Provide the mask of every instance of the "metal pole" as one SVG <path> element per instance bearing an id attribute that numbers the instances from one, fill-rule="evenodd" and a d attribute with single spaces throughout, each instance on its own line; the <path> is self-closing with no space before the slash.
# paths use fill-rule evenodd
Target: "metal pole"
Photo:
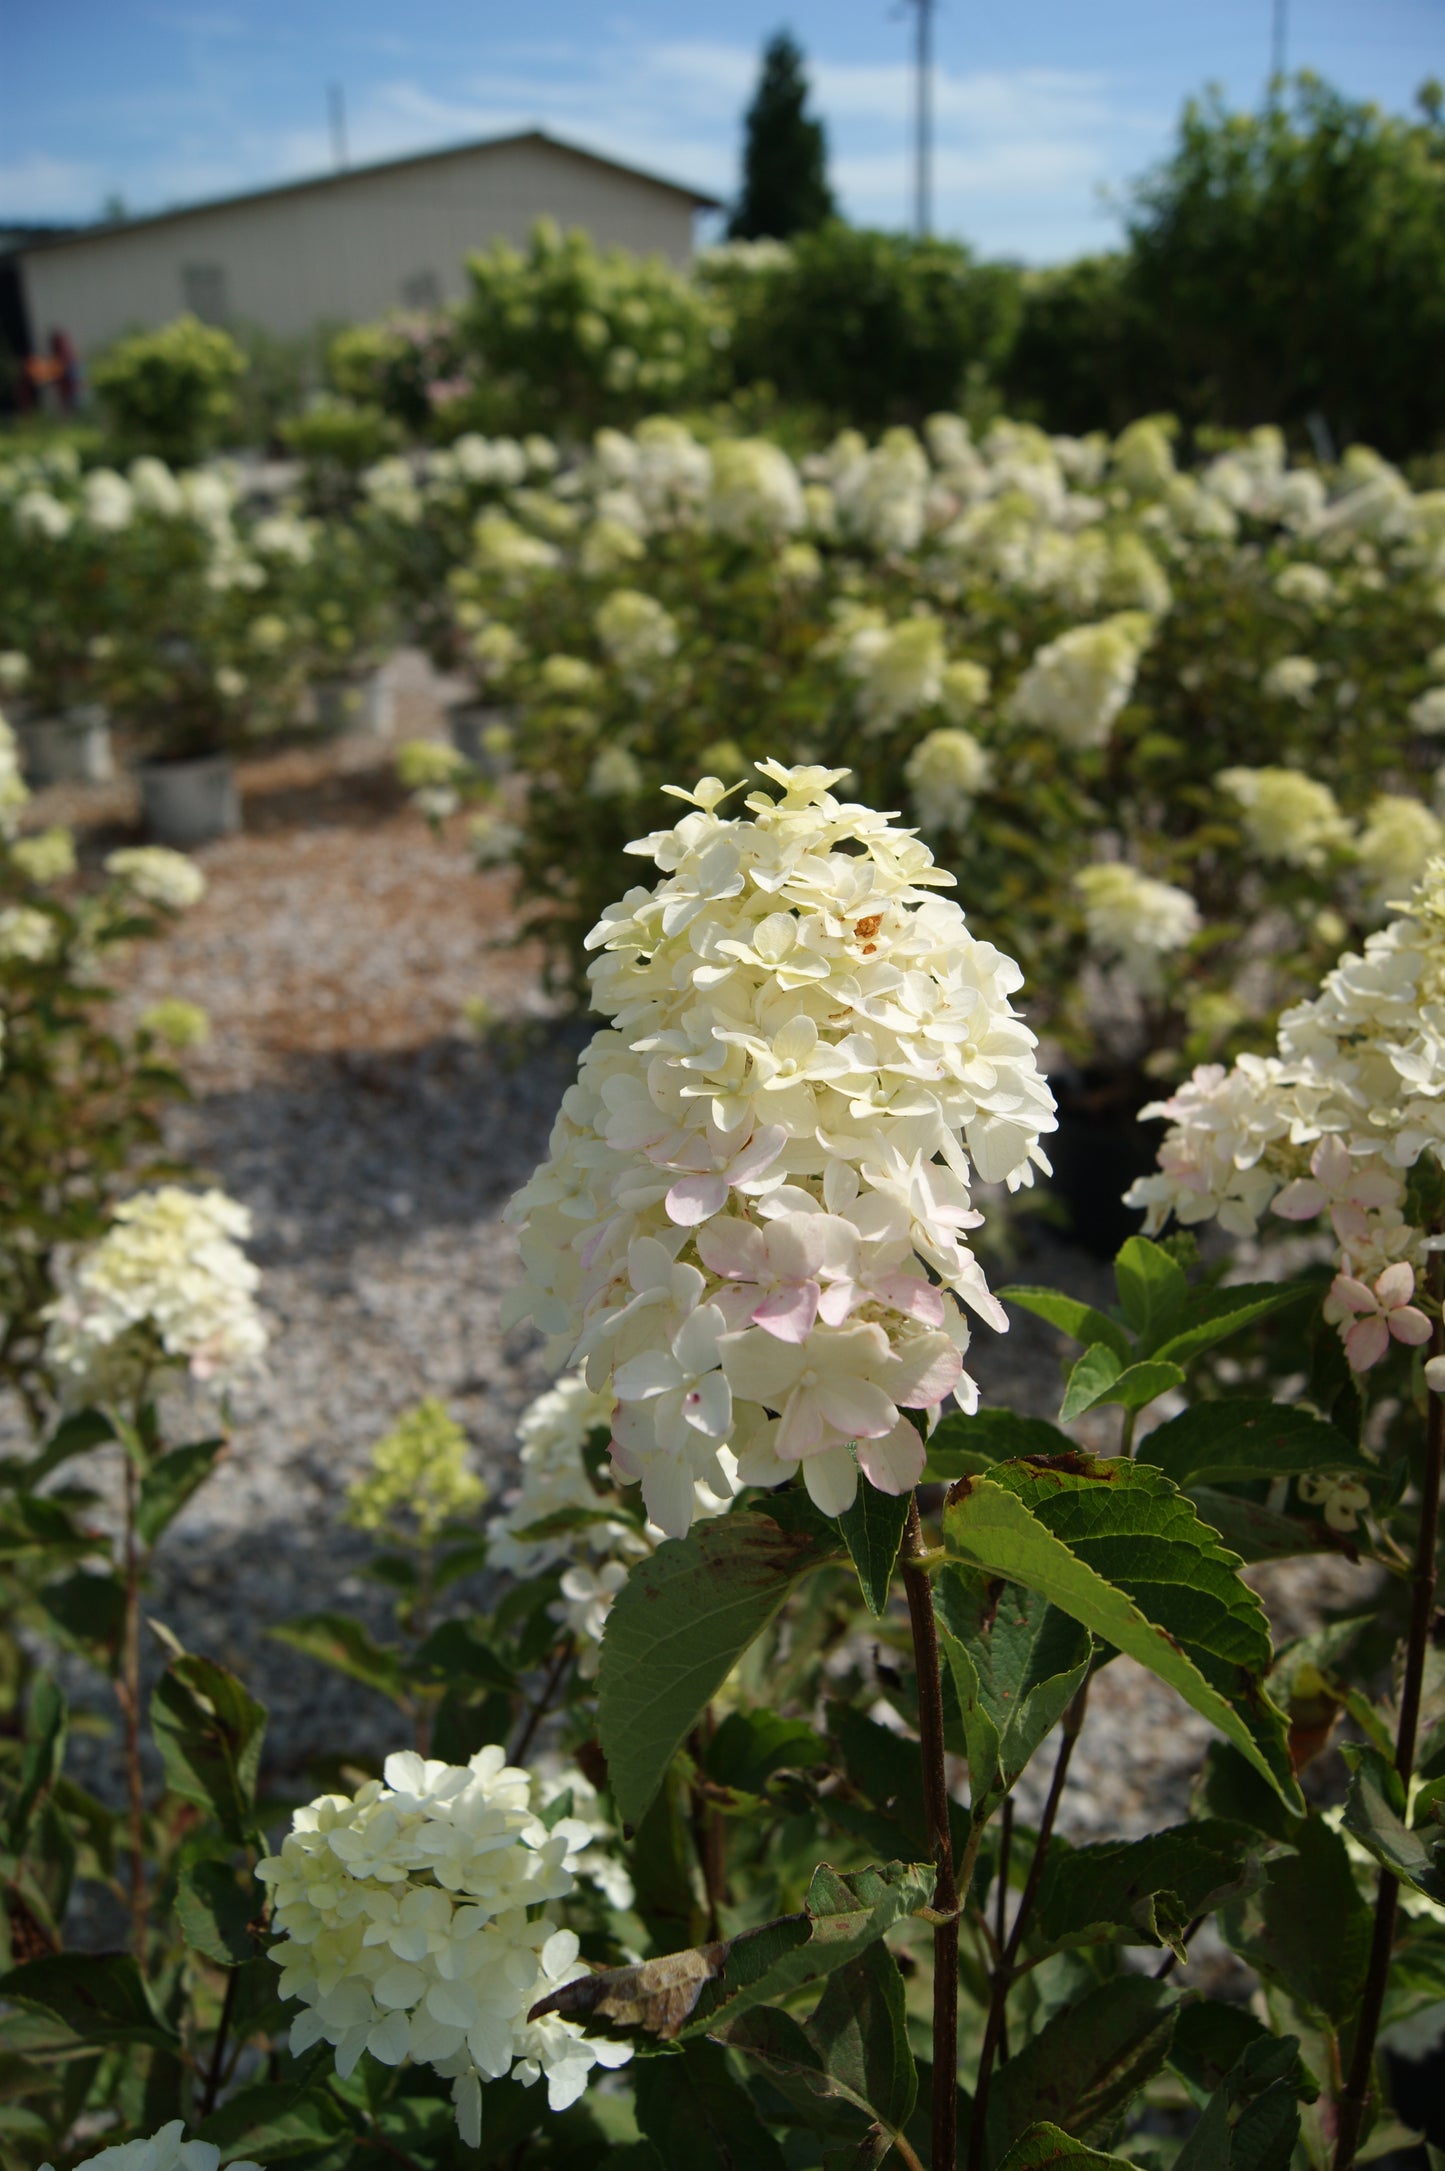
<path id="1" fill-rule="evenodd" d="M 1273 0 L 1271 52 L 1271 83 L 1282 80 L 1287 70 L 1288 0 Z"/>
<path id="2" fill-rule="evenodd" d="M 915 195 L 915 225 L 919 237 L 927 236 L 931 227 L 931 144 L 932 122 L 931 43 L 933 0 L 913 0 L 917 13 L 916 64 Z"/>
<path id="3" fill-rule="evenodd" d="M 348 161 L 345 107 L 343 85 L 331 84 L 328 91 L 333 162 L 338 171 L 347 169 Z"/>

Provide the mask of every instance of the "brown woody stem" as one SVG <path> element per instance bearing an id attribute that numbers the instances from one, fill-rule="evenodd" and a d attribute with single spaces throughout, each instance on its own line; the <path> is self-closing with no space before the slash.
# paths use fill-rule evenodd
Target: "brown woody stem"
<path id="1" fill-rule="evenodd" d="M 1445 1460 L 1445 1397 L 1428 1389 L 1427 1438 L 1419 1522 L 1412 1577 L 1411 1607 L 1396 1740 L 1395 1767 L 1408 1794 L 1413 1769 L 1425 1669 L 1435 1608 L 1442 1471 Z M 1376 2045 L 1390 1968 L 1401 1882 L 1389 1870 L 1380 1870 L 1372 1942 L 1349 2070 L 1337 2106 L 1336 2138 L 1332 2171 L 1352 2171 L 1372 2091 Z M 1445 1266 L 1438 1251 L 1430 1256 L 1427 1285 L 1435 1306 L 1430 1355 L 1445 1355 L 1445 1328 L 1440 1315 Z"/>
<path id="2" fill-rule="evenodd" d="M 130 1893 L 134 1952 L 138 1966 L 146 1969 L 149 1902 L 146 1876 L 144 1834 L 144 1788 L 140 1742 L 140 1712 L 139 1601 L 140 1567 L 136 1527 L 139 1480 L 134 1460 L 128 1451 L 124 1459 L 124 1614 L 117 1696 L 123 1714 L 130 1850 Z"/>
<path id="3" fill-rule="evenodd" d="M 909 1608 L 919 1695 L 919 1725 L 925 1812 L 929 1844 L 937 1874 L 932 1908 L 943 1918 L 934 1927 L 932 2122 L 931 2171 L 957 2171 L 957 2035 L 959 1900 L 953 1859 L 944 1746 L 940 1659 L 930 1577 L 923 1563 L 925 1549 L 916 1495 L 910 1502 L 902 1546 L 902 1572 Z"/>
<path id="4" fill-rule="evenodd" d="M 1006 2001 L 1014 1977 L 1016 1960 L 1035 1902 L 1074 1747 L 1086 1714 L 1089 1681 L 1087 1676 L 1063 1716 L 1061 1740 L 1029 1868 L 1010 1934 L 993 1974 L 989 2007 L 974 2093 L 967 2171 L 980 2171 L 984 2154 L 986 2121 L 992 2071 L 1006 2027 Z"/>

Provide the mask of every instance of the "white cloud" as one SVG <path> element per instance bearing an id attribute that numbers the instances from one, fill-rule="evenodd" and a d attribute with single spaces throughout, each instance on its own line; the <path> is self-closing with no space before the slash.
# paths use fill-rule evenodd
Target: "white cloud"
<path id="1" fill-rule="evenodd" d="M 98 213 L 104 193 L 100 168 L 84 162 L 53 157 L 43 153 L 33 153 L 19 160 L 0 164 L 0 218 L 17 224 L 89 219 Z"/>
<path id="2" fill-rule="evenodd" d="M 726 196 L 736 187 L 741 115 L 757 76 L 753 47 L 707 38 L 641 39 L 621 27 L 588 49 L 554 42 L 514 43 L 484 77 L 450 79 L 420 44 L 369 37 L 381 72 L 368 82 L 348 83 L 348 140 L 354 164 L 538 125 L 603 153 Z M 1108 234 L 1097 210 L 1100 184 L 1140 165 L 1168 123 L 1130 107 L 1105 71 L 1033 68 L 966 72 L 940 67 L 935 76 L 935 223 L 941 231 L 963 233 L 982 250 L 1045 258 L 1102 244 Z M 231 76 L 202 65 L 188 83 L 164 84 L 111 108 L 123 138 L 145 146 L 139 158 L 109 162 L 36 157 L 0 173 L 0 211 L 11 216 L 93 215 L 106 189 L 117 186 L 135 207 L 158 208 L 325 171 L 332 161 L 329 136 L 319 104 L 314 126 L 268 126 L 251 98 L 221 95 Z M 833 180 L 846 214 L 871 224 L 902 225 L 912 204 L 911 70 L 901 62 L 872 65 L 812 59 L 814 106 L 827 124 Z M 203 11 L 170 17 L 205 41 L 230 46 L 238 21 Z"/>

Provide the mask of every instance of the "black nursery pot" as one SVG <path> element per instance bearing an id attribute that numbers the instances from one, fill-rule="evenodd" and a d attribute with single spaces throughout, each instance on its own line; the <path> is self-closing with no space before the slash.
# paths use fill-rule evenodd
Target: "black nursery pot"
<path id="1" fill-rule="evenodd" d="M 1123 1194 L 1137 1178 L 1153 1169 L 1159 1127 L 1139 1124 L 1138 1113 L 1155 1091 L 1145 1083 L 1084 1075 L 1052 1079 L 1058 1102 L 1059 1129 L 1043 1142 L 1055 1172 L 1051 1191 L 1067 1210 L 1071 1238 L 1094 1258 L 1112 1259 L 1127 1238 L 1140 1232 L 1141 1218 L 1137 1210 L 1123 1206 Z"/>

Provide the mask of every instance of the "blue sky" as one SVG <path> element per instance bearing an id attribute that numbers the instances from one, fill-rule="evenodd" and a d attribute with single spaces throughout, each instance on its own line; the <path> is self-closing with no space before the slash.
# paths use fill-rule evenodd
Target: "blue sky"
<path id="1" fill-rule="evenodd" d="M 835 187 L 851 218 L 896 227 L 909 219 L 910 21 L 895 0 L 692 0 L 687 8 L 645 0 L 614 10 L 593 0 L 536 0 L 527 8 L 476 0 L 48 0 L 41 8 L 0 0 L 0 220 L 88 219 L 115 192 L 136 212 L 305 175 L 330 165 L 326 85 L 343 84 L 354 163 L 535 124 L 726 197 L 735 184 L 741 120 L 764 37 L 785 21 L 803 43 L 829 138 Z M 1166 148 L 1183 98 L 1213 79 L 1241 104 L 1258 98 L 1269 64 L 1272 0 L 940 0 L 936 37 L 936 226 L 989 251 L 1042 262 L 1108 244 L 1117 230 L 1107 198 Z M 1312 66 L 1348 91 L 1403 111 L 1426 74 L 1445 73 L 1445 0 L 1289 0 L 1289 66 Z"/>

